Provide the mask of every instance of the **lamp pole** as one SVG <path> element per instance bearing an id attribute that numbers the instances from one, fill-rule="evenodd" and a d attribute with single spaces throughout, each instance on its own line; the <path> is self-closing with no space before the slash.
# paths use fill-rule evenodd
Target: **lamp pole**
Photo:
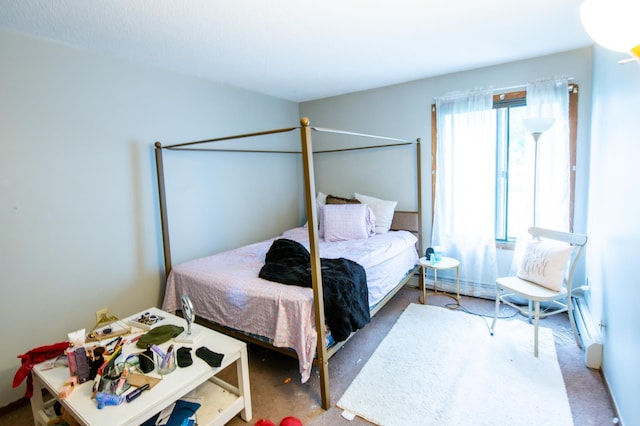
<path id="1" fill-rule="evenodd" d="M 534 169 L 533 202 L 533 226 L 537 226 L 537 174 L 538 152 L 538 142 L 542 134 L 552 126 L 554 122 L 554 118 L 550 117 L 530 117 L 523 120 L 525 128 L 532 136 L 535 144 L 534 149 Z"/>
<path id="2" fill-rule="evenodd" d="M 537 225 L 536 219 L 537 201 L 537 173 L 538 151 L 538 141 L 543 132 L 533 132 L 532 135 L 534 139 L 534 170 L 533 203 L 533 226 Z"/>

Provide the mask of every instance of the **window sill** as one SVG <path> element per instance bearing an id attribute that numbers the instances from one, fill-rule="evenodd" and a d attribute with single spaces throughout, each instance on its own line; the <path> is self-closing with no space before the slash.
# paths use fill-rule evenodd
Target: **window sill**
<path id="1" fill-rule="evenodd" d="M 501 242 L 496 241 L 496 249 L 503 250 L 509 250 L 513 251 L 515 248 L 515 242 L 505 242 L 501 241 Z"/>

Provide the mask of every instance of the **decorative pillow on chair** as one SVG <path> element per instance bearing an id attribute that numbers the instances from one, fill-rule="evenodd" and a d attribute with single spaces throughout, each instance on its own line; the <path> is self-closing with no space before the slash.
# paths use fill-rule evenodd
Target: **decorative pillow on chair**
<path id="1" fill-rule="evenodd" d="M 533 282 L 539 285 L 558 292 L 562 287 L 569 259 L 573 250 L 570 245 L 556 242 L 534 240 L 528 241 L 522 257 L 522 261 L 517 276 L 522 279 Z"/>
<path id="2" fill-rule="evenodd" d="M 375 227 L 376 233 L 380 234 L 388 232 L 392 222 L 395 209 L 397 202 L 384 200 L 369 196 L 355 193 L 355 198 L 364 204 L 368 205 L 372 210 L 376 219 L 376 223 Z"/>
<path id="3" fill-rule="evenodd" d="M 321 226 L 320 233 L 325 241 L 329 242 L 350 240 L 363 239 L 368 238 L 371 234 L 373 221 L 369 218 L 371 210 L 365 204 L 327 204 L 320 207 Z"/>

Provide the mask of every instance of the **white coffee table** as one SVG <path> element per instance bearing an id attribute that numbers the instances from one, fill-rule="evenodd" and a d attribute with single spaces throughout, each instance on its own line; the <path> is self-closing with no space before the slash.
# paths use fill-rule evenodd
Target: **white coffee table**
<path id="1" fill-rule="evenodd" d="M 425 304 L 426 302 L 426 297 L 428 294 L 435 295 L 440 295 L 450 297 L 456 301 L 456 306 L 453 308 L 458 308 L 460 305 L 460 294 L 459 267 L 460 263 L 457 259 L 449 257 L 442 257 L 441 260 L 432 264 L 431 261 L 426 259 L 426 257 L 418 259 L 422 269 L 423 279 L 421 280 L 422 294 L 419 299 L 420 303 Z M 442 291 L 438 291 L 437 284 L 437 274 L 439 270 L 455 269 L 456 269 L 456 296 Z M 426 292 L 426 277 L 428 268 L 434 270 L 434 288 L 433 292 Z"/>
<path id="2" fill-rule="evenodd" d="M 142 423 L 187 394 L 195 390 L 195 395 L 205 400 L 196 412 L 199 425 L 224 425 L 238 414 L 247 422 L 252 419 L 247 350 L 246 343 L 193 323 L 192 330 L 199 330 L 199 336 L 193 344 L 169 342 L 159 345 L 165 352 L 171 343 L 176 349 L 182 346 L 192 347 L 193 365 L 183 368 L 179 367 L 171 373 L 163 376 L 159 383 L 130 403 L 125 402 L 116 406 L 107 406 L 98 410 L 96 401 L 91 399 L 93 380 L 76 387 L 69 397 L 59 402 L 80 424 L 93 426 L 136 425 Z M 56 399 L 59 390 L 69 377 L 68 367 L 57 367 L 49 370 L 43 369 L 46 363 L 40 363 L 33 368 L 34 390 L 31 402 L 35 425 L 46 425 L 49 420 L 44 410 L 46 402 L 42 396 L 42 389 L 46 389 Z M 225 354 L 221 366 L 213 369 L 203 360 L 196 356 L 195 351 L 203 345 L 215 352 Z M 216 375 L 235 362 L 236 364 L 238 387 L 234 386 L 216 377 Z M 154 308 L 143 311 L 166 317 L 162 324 L 175 324 L 187 328 L 184 319 Z M 123 346 L 123 355 L 142 351 L 133 343 Z M 155 377 L 162 377 L 154 371 L 148 374 Z M 127 337 L 132 337 L 145 331 L 140 331 Z"/>

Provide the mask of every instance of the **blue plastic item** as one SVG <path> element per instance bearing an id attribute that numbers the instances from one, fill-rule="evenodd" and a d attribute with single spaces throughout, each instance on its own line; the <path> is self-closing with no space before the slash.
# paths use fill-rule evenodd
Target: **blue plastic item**
<path id="1" fill-rule="evenodd" d="M 105 406 L 110 405 L 114 406 L 122 403 L 125 397 L 121 396 L 115 395 L 102 392 L 98 392 L 95 397 L 98 404 L 98 409 L 101 409 Z"/>

